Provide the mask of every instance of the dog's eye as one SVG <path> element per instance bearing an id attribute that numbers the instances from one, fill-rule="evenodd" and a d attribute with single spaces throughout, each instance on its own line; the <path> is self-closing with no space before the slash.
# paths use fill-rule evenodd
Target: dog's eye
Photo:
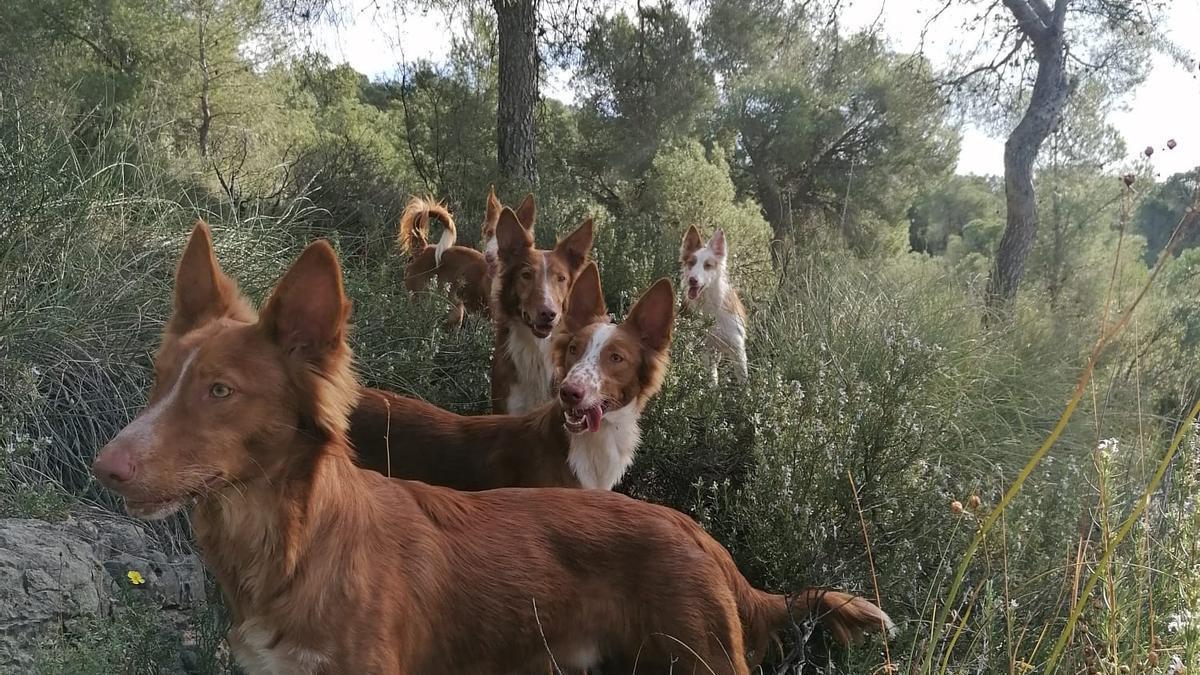
<path id="1" fill-rule="evenodd" d="M 567 278 L 565 275 L 559 274 L 557 277 L 557 281 L 560 283 L 565 283 L 567 282 Z"/>
<path id="2" fill-rule="evenodd" d="M 533 271 L 530 269 L 526 269 L 522 271 L 521 276 L 524 280 L 531 280 L 534 275 Z"/>
<path id="3" fill-rule="evenodd" d="M 578 349 L 577 345 L 572 341 L 568 346 L 567 351 L 569 355 L 574 356 L 578 353 Z"/>
<path id="4" fill-rule="evenodd" d="M 612 363 L 621 363 L 624 361 L 624 357 L 618 353 L 614 352 L 611 353 L 609 358 Z"/>
<path id="5" fill-rule="evenodd" d="M 222 383 L 214 383 L 210 389 L 210 395 L 218 399 L 222 399 L 228 397 L 233 391 L 230 387 Z"/>
<path id="6" fill-rule="evenodd" d="M 712 270 L 715 265 L 712 261 L 709 261 L 705 262 L 704 267 L 707 270 Z"/>

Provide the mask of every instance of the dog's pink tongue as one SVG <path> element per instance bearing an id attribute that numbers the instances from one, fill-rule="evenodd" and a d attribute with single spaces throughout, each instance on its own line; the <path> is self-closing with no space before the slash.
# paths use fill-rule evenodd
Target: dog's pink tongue
<path id="1" fill-rule="evenodd" d="M 698 296 L 699 288 L 691 285 L 688 289 L 688 293 L 689 299 L 695 300 Z"/>
<path id="2" fill-rule="evenodd" d="M 598 430 L 601 420 L 603 412 L 601 406 L 594 406 L 585 410 L 585 415 L 588 432 L 594 432 Z"/>

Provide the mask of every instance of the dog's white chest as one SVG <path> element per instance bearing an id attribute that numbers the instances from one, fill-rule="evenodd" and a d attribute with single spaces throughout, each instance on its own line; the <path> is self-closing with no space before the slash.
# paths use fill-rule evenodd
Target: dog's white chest
<path id="1" fill-rule="evenodd" d="M 553 380 L 549 338 L 539 339 L 526 330 L 515 330 L 509 333 L 507 341 L 507 351 L 515 370 L 515 380 L 510 388 L 506 402 L 508 414 L 519 414 L 530 411 L 551 398 Z"/>
<path id="2" fill-rule="evenodd" d="M 597 431 L 571 435 L 568 462 L 583 488 L 611 490 L 619 481 L 632 462 L 640 439 L 640 428 L 638 422 L 638 412 L 634 404 L 629 404 L 604 416 Z"/>

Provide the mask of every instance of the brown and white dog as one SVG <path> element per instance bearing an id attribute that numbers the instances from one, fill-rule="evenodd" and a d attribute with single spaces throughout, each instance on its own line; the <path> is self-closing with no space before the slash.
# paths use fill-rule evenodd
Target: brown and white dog
<path id="1" fill-rule="evenodd" d="M 531 411 L 552 397 L 554 380 L 550 335 L 558 324 L 574 280 L 587 262 L 593 239 L 593 225 L 590 218 L 550 250 L 535 249 L 532 232 L 522 227 L 516 214 L 510 209 L 503 209 L 498 223 L 496 239 L 499 267 L 493 286 L 492 313 L 496 328 L 491 375 L 492 413 L 515 414 Z"/>
<path id="2" fill-rule="evenodd" d="M 350 419 L 350 439 L 363 466 L 387 475 L 465 490 L 480 490 L 504 487 L 574 487 L 612 489 L 633 462 L 640 437 L 638 419 L 647 402 L 659 391 L 666 371 L 673 320 L 673 291 L 668 280 L 662 279 L 640 298 L 621 324 L 610 324 L 595 263 L 589 263 L 573 286 L 563 322 L 554 335 L 552 353 L 562 385 L 559 397 L 521 415 L 461 416 L 419 400 L 376 389 L 365 389 Z"/>
<path id="3" fill-rule="evenodd" d="M 481 227 L 480 251 L 455 244 L 457 233 L 453 218 L 444 206 L 429 199 L 415 197 L 408 203 L 400 221 L 397 238 L 401 250 L 412 257 L 405 271 L 405 288 L 413 293 L 420 292 L 434 280 L 441 286 L 449 286 L 452 305 L 444 324 L 449 330 L 461 326 L 467 311 L 484 316 L 489 310 L 493 279 L 497 267 L 495 231 L 502 207 L 491 185 L 488 195 L 484 221 Z M 536 209 L 532 194 L 527 194 L 515 213 L 522 226 L 531 231 L 536 219 Z M 444 230 L 436 246 L 429 245 L 430 218 L 442 220 Z"/>
<path id="4" fill-rule="evenodd" d="M 162 519 L 194 501 L 191 519 L 204 562 L 217 579 L 231 616 L 229 640 L 238 662 L 249 675 L 364 673 L 460 675 L 526 673 L 545 668 L 548 654 L 566 668 L 589 668 L 605 658 L 621 673 L 702 672 L 745 675 L 761 660 L 773 633 L 811 615 L 844 642 L 892 625 L 885 613 L 864 599 L 831 590 L 809 589 L 788 597 L 756 590 L 741 576 L 728 552 L 689 518 L 670 509 L 601 490 L 511 489 L 470 493 L 389 478 L 356 467 L 346 436 L 349 412 L 359 394 L 346 337 L 350 312 L 336 255 L 326 242 L 313 243 L 285 274 L 257 316 L 214 260 L 208 229 L 199 225 L 177 268 L 174 314 L 166 325 L 148 406 L 99 453 L 92 469 L 103 484 L 122 495 L 132 516 Z"/>
<path id="5" fill-rule="evenodd" d="M 738 381 L 744 384 L 748 375 L 748 364 L 746 352 L 746 312 L 728 277 L 727 268 L 727 244 L 723 231 L 718 228 L 706 244 L 702 242 L 700 234 L 695 225 L 691 225 L 684 236 L 680 251 L 681 279 L 685 307 L 694 307 L 701 315 L 713 320 L 707 339 L 709 351 L 706 353 L 714 385 L 718 382 L 718 365 L 722 357 L 728 358 L 734 362 Z"/>

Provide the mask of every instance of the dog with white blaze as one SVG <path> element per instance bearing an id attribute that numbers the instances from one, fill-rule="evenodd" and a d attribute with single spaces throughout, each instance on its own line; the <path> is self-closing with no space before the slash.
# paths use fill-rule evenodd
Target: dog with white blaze
<path id="1" fill-rule="evenodd" d="M 645 405 L 659 391 L 666 371 L 673 319 L 673 292 L 666 278 L 654 286 L 634 306 L 622 324 L 612 324 L 605 305 L 597 266 L 590 261 L 572 286 L 565 315 L 547 341 L 551 356 L 550 368 L 557 380 L 567 379 L 565 389 L 528 413 L 462 416 L 417 399 L 364 387 L 351 417 L 349 435 L 361 466 L 388 475 L 471 492 L 509 487 L 569 487 L 610 490 L 617 484 L 634 460 L 640 438 L 638 419 Z"/>
<path id="2" fill-rule="evenodd" d="M 640 438 L 639 418 L 648 400 L 659 391 L 666 371 L 674 321 L 673 290 L 668 279 L 661 279 L 641 296 L 621 324 L 609 323 L 597 269 L 592 263 L 580 276 L 572 291 L 562 331 L 556 336 L 556 369 L 560 380 L 559 399 L 563 412 L 565 429 L 571 435 L 568 462 L 583 485 L 613 487 L 632 463 Z"/>
<path id="3" fill-rule="evenodd" d="M 748 362 L 746 352 L 746 311 L 728 277 L 726 237 L 721 229 L 717 229 L 707 243 L 702 243 L 701 235 L 695 225 L 691 225 L 684 236 L 680 253 L 681 275 L 681 288 L 684 294 L 684 307 L 694 309 L 714 322 L 708 333 L 708 360 L 713 384 L 719 381 L 718 366 L 722 357 L 734 361 L 738 383 L 744 383 L 748 376 Z"/>

